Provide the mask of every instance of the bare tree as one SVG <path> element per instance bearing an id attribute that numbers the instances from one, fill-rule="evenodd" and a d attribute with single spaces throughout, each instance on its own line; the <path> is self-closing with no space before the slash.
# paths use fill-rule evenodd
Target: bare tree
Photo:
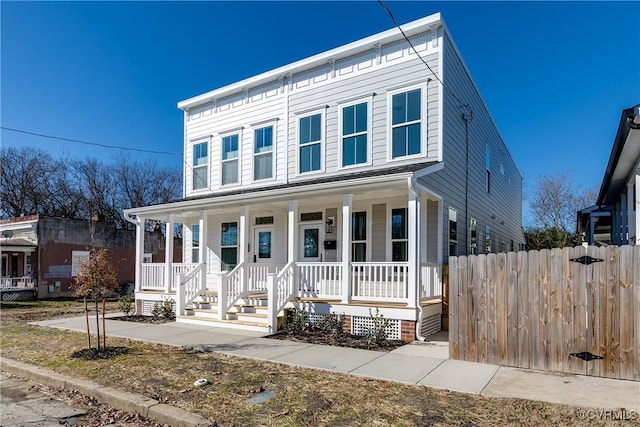
<path id="1" fill-rule="evenodd" d="M 577 211 L 596 202 L 596 189 L 584 189 L 574 181 L 571 175 L 566 172 L 558 174 L 539 177 L 530 196 L 530 205 L 532 213 L 532 217 L 525 233 L 527 241 L 527 246 L 531 249 L 572 246 L 580 242 L 575 234 Z"/>

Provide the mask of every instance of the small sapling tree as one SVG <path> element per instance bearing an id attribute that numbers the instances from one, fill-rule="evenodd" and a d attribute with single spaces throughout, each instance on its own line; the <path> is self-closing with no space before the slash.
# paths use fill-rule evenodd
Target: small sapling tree
<path id="1" fill-rule="evenodd" d="M 87 299 L 93 300 L 95 305 L 96 317 L 97 343 L 97 351 L 100 352 L 100 326 L 98 305 L 101 300 L 102 304 L 102 311 L 103 349 L 106 349 L 106 335 L 105 322 L 106 300 L 107 296 L 118 288 L 118 286 L 116 270 L 110 260 L 108 250 L 106 249 L 91 249 L 89 259 L 81 262 L 78 276 L 74 277 L 74 285 L 75 295 L 84 298 L 85 304 L 85 316 L 87 320 L 87 325 L 88 345 L 91 349 L 88 315 Z"/>

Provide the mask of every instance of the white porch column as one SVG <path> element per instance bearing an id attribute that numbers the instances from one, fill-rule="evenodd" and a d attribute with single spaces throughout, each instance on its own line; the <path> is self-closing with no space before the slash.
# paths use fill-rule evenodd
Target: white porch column
<path id="1" fill-rule="evenodd" d="M 208 233 L 207 226 L 208 225 L 207 216 L 205 211 L 200 211 L 199 224 L 199 246 L 198 250 L 199 262 L 206 265 L 207 263 L 207 251 L 208 246 L 207 237 Z M 206 288 L 206 277 L 207 269 L 206 267 L 201 270 L 201 288 Z"/>
<path id="2" fill-rule="evenodd" d="M 298 203 L 294 200 L 295 201 L 289 201 L 288 212 L 288 234 L 287 257 L 287 264 L 295 261 L 297 257 L 298 230 L 296 218 L 297 216 L 297 207 Z"/>
<path id="3" fill-rule="evenodd" d="M 240 209 L 239 228 L 238 253 L 238 264 L 244 265 L 246 260 L 247 246 L 247 222 L 247 210 L 246 206 L 241 206 Z M 242 268 L 241 282 L 240 284 L 241 292 L 246 292 L 248 287 L 247 278 L 247 269 L 245 265 Z"/>
<path id="4" fill-rule="evenodd" d="M 342 291 L 342 303 L 349 303 L 351 295 L 351 273 L 350 269 L 351 255 L 351 226 L 352 221 L 351 216 L 352 194 L 343 194 L 342 213 L 342 282 L 343 286 Z"/>
<path id="5" fill-rule="evenodd" d="M 136 233 L 135 272 L 135 291 L 138 292 L 142 290 L 142 264 L 144 253 L 144 228 L 145 222 L 144 218 L 137 217 L 136 222 Z"/>
<path id="6" fill-rule="evenodd" d="M 421 198 L 410 188 L 408 194 L 408 285 L 408 307 L 414 307 L 418 305 L 418 299 L 417 301 L 419 283 L 420 257 L 420 240 L 421 232 L 420 228 Z"/>
<path id="7" fill-rule="evenodd" d="M 172 275 L 173 248 L 173 221 L 170 217 L 169 219 L 165 224 L 165 291 L 170 292 L 172 283 L 175 279 Z"/>

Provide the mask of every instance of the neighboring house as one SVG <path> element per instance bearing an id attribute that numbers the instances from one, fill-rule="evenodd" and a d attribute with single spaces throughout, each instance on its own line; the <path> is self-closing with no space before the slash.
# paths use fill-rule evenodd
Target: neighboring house
<path id="1" fill-rule="evenodd" d="M 629 244 L 633 245 L 640 244 L 640 104 L 623 110 L 610 156 L 601 186 L 596 205 L 584 209 L 578 212 L 577 231 L 583 234 L 585 241 L 591 245 L 624 245 Z"/>
<path id="2" fill-rule="evenodd" d="M 125 216 L 141 230 L 146 220 L 184 224 L 186 264 L 141 264 L 145 247 L 137 246 L 136 299 L 138 311 L 148 315 L 154 303 L 168 297 L 175 298 L 178 321 L 275 331 L 284 308 L 294 301 L 303 302 L 312 312 L 345 314 L 347 331 L 358 333 L 369 327 L 371 309 L 377 308 L 390 321 L 389 336 L 409 340 L 440 330 L 443 266 L 449 255 L 516 250 L 525 244 L 521 224 L 521 177 L 439 14 L 434 15 L 401 26 L 419 54 L 415 53 L 396 28 L 375 35 L 180 102 L 177 106 L 184 111 L 184 198 L 176 202 L 125 210 Z"/>
<path id="3" fill-rule="evenodd" d="M 34 215 L 4 220 L 0 220 L 0 255 L 2 262 L 2 274 L 0 280 L 3 288 L 16 288 L 37 286 L 37 296 L 41 298 L 71 296 L 73 279 L 79 268 L 79 262 L 88 257 L 91 248 L 107 248 L 118 273 L 117 278 L 121 286 L 134 281 L 134 267 L 136 240 L 135 232 L 131 230 L 119 230 L 111 223 L 100 221 L 93 222 L 81 220 Z M 153 249 L 147 256 L 164 259 L 165 239 L 160 233 L 146 233 L 147 247 Z M 177 249 L 176 260 L 181 260 L 181 245 L 175 245 Z"/>

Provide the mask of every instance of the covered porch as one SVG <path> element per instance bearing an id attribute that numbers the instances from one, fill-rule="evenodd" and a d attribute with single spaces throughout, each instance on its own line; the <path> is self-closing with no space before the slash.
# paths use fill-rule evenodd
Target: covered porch
<path id="1" fill-rule="evenodd" d="M 299 301 L 348 312 L 347 307 L 373 305 L 405 309 L 404 317 L 418 321 L 423 305 L 440 301 L 442 290 L 442 204 L 439 197 L 406 177 L 394 180 L 387 178 L 376 182 L 351 183 L 348 188 L 310 188 L 267 197 L 257 193 L 234 201 L 221 197 L 210 197 L 200 206 L 184 201 L 156 208 L 156 212 L 139 212 L 132 218 L 137 225 L 139 243 L 144 242 L 142 233 L 145 220 L 162 221 L 169 230 L 177 223 L 183 224 L 185 263 L 172 263 L 168 256 L 164 263 L 144 263 L 144 247 L 137 247 L 136 300 L 140 300 L 139 311 L 145 312 L 154 302 L 174 298 L 178 320 L 198 320 L 206 309 L 208 316 L 220 322 L 259 316 L 237 316 L 244 306 L 252 305 L 251 314 L 260 312 L 269 331 L 277 330 L 278 318 L 289 303 Z M 165 253 L 171 254 L 173 239 L 167 236 Z"/>

